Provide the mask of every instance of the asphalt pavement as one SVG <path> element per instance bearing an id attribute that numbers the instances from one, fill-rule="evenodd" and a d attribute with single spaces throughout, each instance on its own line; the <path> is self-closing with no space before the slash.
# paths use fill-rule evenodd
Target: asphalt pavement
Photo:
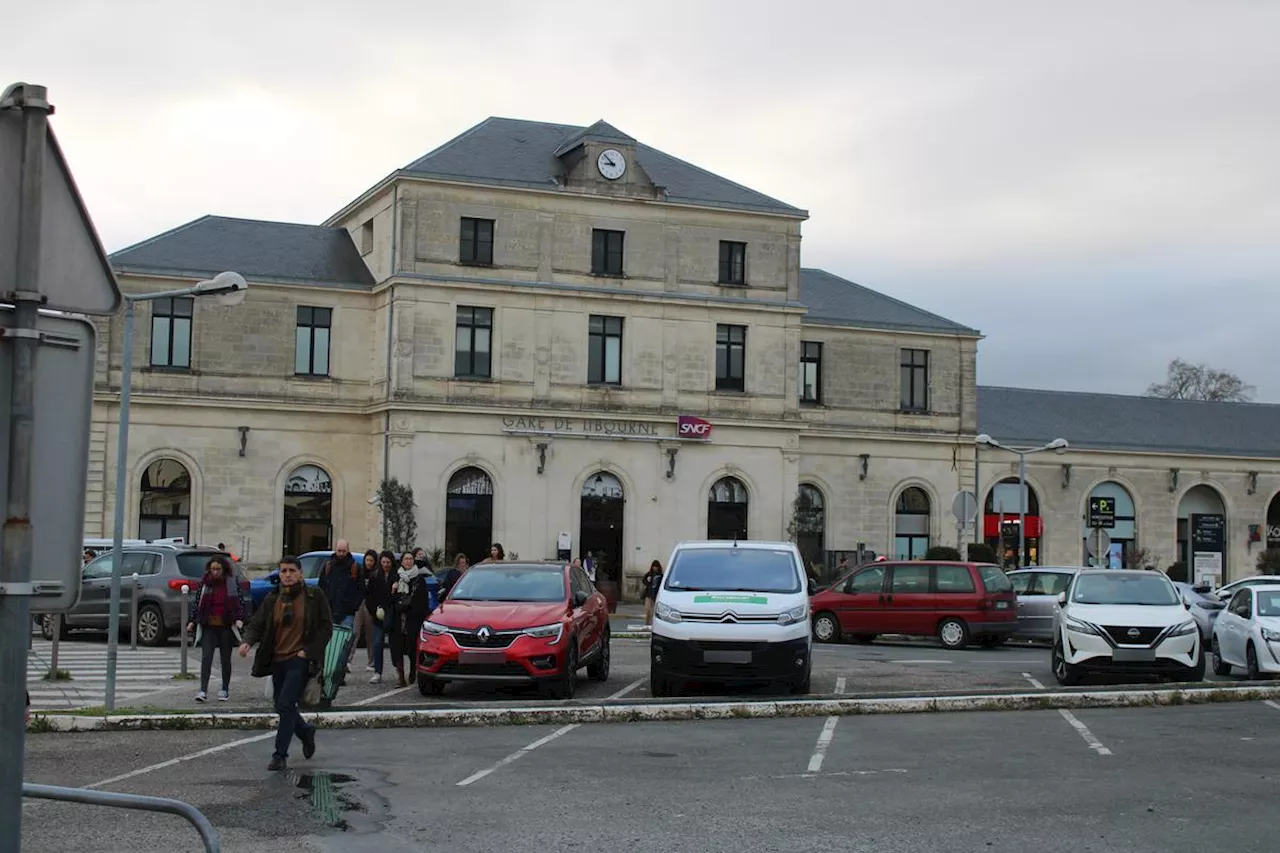
<path id="1" fill-rule="evenodd" d="M 221 832 L 228 851 L 343 851 L 389 853 L 430 849 L 580 851 L 875 851 L 879 853 L 976 850 L 1080 853 L 1084 851 L 1273 851 L 1280 818 L 1274 808 L 1280 731 L 1280 703 L 1253 702 L 1180 707 L 701 721 L 647 724 L 321 732 L 319 752 L 309 763 L 295 753 L 291 774 L 268 774 L 269 740 L 239 732 L 171 732 L 48 734 L 28 736 L 27 779 L 81 786 L 133 773 L 102 788 L 186 799 L 204 810 Z M 194 833 L 174 818 L 37 802 L 24 811 L 24 851 L 199 850 Z"/>

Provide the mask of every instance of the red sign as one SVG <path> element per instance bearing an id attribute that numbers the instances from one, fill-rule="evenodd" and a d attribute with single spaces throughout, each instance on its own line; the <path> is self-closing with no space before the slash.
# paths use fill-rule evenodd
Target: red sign
<path id="1" fill-rule="evenodd" d="M 683 415 L 678 417 L 677 436 L 683 438 L 706 439 L 710 437 L 713 427 L 711 423 L 703 419 L 693 416 Z"/>
<path id="2" fill-rule="evenodd" d="M 987 513 L 984 517 L 984 538 L 1000 538 L 1000 515 Z M 1026 538 L 1039 538 L 1042 533 L 1042 521 L 1040 516 L 1034 515 L 1026 515 Z M 1006 525 L 1012 528 L 1011 539 L 1017 540 L 1018 513 L 1006 513 L 1003 518 Z"/>

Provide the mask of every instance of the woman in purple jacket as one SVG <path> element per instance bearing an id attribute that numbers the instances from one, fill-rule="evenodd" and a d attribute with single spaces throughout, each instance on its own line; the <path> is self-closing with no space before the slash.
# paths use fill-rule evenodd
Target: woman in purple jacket
<path id="1" fill-rule="evenodd" d="M 205 702 L 215 649 L 220 652 L 222 686 L 218 701 L 229 701 L 232 648 L 240 643 L 234 634 L 242 630 L 246 608 L 232 562 L 224 555 L 214 555 L 207 563 L 197 594 L 193 599 L 187 628 L 188 632 L 200 625 L 202 653 L 200 690 L 196 697 L 196 702 Z"/>

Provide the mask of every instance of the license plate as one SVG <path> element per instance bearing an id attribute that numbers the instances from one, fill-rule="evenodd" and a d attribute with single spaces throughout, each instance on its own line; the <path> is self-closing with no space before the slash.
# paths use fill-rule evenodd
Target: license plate
<path id="1" fill-rule="evenodd" d="M 1155 660 L 1155 649 L 1127 649 L 1119 648 L 1113 650 L 1113 659 L 1117 662 L 1151 662 Z"/>
<path id="2" fill-rule="evenodd" d="M 1005 610 L 1010 608 L 1010 602 L 1006 601 L 996 601 L 995 604 L 995 610 Z"/>
<path id="3" fill-rule="evenodd" d="M 459 664 L 496 664 L 505 662 L 505 653 L 501 651 L 469 650 L 461 650 L 459 653 Z"/>
<path id="4" fill-rule="evenodd" d="M 709 650 L 704 652 L 704 662 L 709 663 L 740 664 L 750 664 L 752 661 L 752 653 L 749 651 L 726 651 L 722 650 L 716 651 Z"/>

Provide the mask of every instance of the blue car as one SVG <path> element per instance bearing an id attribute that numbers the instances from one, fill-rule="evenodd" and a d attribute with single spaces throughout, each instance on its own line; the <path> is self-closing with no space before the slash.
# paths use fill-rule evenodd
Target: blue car
<path id="1" fill-rule="evenodd" d="M 332 550 L 308 552 L 300 556 L 299 560 L 302 565 L 302 572 L 306 584 L 314 587 L 318 585 L 320 571 L 324 564 L 333 554 Z M 268 594 L 278 587 L 278 568 L 263 577 L 252 580 L 250 584 L 250 593 L 253 610 L 257 609 Z M 357 554 L 357 559 L 363 559 L 362 554 Z"/>

